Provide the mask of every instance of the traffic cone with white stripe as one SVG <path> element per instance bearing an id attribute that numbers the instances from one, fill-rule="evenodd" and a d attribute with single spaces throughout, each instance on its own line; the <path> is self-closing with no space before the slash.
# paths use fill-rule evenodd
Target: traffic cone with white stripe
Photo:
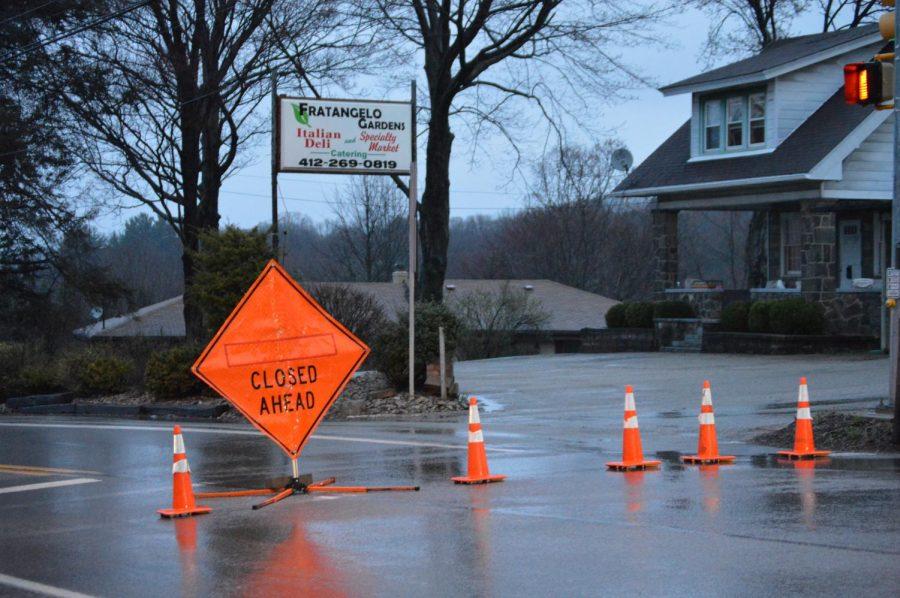
<path id="1" fill-rule="evenodd" d="M 699 431 L 698 454 L 690 456 L 683 456 L 682 459 L 685 463 L 696 464 L 729 463 L 734 461 L 736 457 L 719 455 L 710 385 L 709 381 L 704 381 L 703 386 L 701 405 L 701 412 L 699 416 Z"/>
<path id="2" fill-rule="evenodd" d="M 806 377 L 801 377 L 798 395 L 798 402 L 795 423 L 795 436 L 794 447 L 792 451 L 779 451 L 778 454 L 792 459 L 812 459 L 827 456 L 831 451 L 815 450 L 812 420 L 809 403 L 807 381 Z"/>
<path id="3" fill-rule="evenodd" d="M 185 447 L 180 427 L 176 425 L 173 432 L 174 440 L 173 453 L 174 453 L 172 470 L 173 474 L 173 500 L 171 509 L 161 509 L 157 512 L 164 518 L 183 517 L 212 512 L 210 507 L 196 505 L 191 483 L 190 470 L 185 451 Z"/>
<path id="4" fill-rule="evenodd" d="M 451 478 L 457 484 L 480 484 L 503 481 L 506 475 L 492 475 L 489 470 L 476 397 L 470 397 L 469 402 L 468 457 L 467 475 Z"/>
<path id="5" fill-rule="evenodd" d="M 654 460 L 644 460 L 640 436 L 633 390 L 632 386 L 626 386 L 624 417 L 623 442 L 623 450 L 622 461 L 605 463 L 608 468 L 619 471 L 625 471 L 658 467 L 662 461 Z"/>

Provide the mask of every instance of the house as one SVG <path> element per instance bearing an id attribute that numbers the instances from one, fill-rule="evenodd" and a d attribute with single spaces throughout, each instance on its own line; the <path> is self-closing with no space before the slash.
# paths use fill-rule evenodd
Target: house
<path id="1" fill-rule="evenodd" d="M 653 214 L 656 292 L 674 298 L 683 298 L 695 304 L 703 317 L 717 319 L 723 303 L 736 295 L 715 290 L 686 288 L 678 278 L 678 214 L 685 210 L 751 210 L 757 213 L 757 230 L 763 241 L 752 288 L 742 290 L 745 299 L 774 299 L 798 297 L 823 304 L 832 334 L 878 336 L 882 327 L 881 290 L 889 255 L 891 218 L 893 117 L 891 111 L 848 105 L 843 100 L 843 64 L 869 60 L 885 46 L 876 24 L 858 28 L 779 40 L 756 55 L 660 88 L 663 95 L 691 94 L 692 113 L 689 119 L 616 187 L 615 196 L 654 198 Z"/>
<path id="2" fill-rule="evenodd" d="M 523 331 L 515 338 L 520 351 L 551 353 L 577 350 L 580 344 L 580 331 L 584 329 L 601 329 L 606 327 L 605 314 L 618 301 L 549 280 L 448 279 L 445 283 L 445 301 L 449 303 L 477 292 L 498 293 L 505 287 L 526 292 L 540 303 L 548 318 L 539 331 Z M 175 339 L 185 337 L 182 295 L 140 309 L 130 314 L 107 319 L 76 330 L 74 335 L 86 339 L 106 339 L 126 337 L 151 337 Z M 342 285 L 373 296 L 390 318 L 407 309 L 407 272 L 397 271 L 390 282 L 303 283 L 309 288 L 319 285 Z"/>

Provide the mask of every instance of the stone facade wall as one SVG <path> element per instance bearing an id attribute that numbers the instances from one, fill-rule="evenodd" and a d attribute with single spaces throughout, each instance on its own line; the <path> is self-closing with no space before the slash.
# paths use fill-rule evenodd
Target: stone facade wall
<path id="1" fill-rule="evenodd" d="M 675 288 L 678 274 L 678 212 L 653 210 L 652 214 L 654 269 L 654 291 L 660 293 L 669 288 Z"/>
<path id="2" fill-rule="evenodd" d="M 803 202 L 801 209 L 801 293 L 804 299 L 815 301 L 819 300 L 822 293 L 833 293 L 836 287 L 837 275 L 837 240 L 836 215 L 834 211 L 816 211 L 819 205 L 811 202 Z"/>
<path id="3" fill-rule="evenodd" d="M 838 292 L 820 295 L 819 301 L 824 307 L 828 331 L 833 334 L 848 335 L 859 335 L 879 337 L 881 330 L 881 292 Z"/>

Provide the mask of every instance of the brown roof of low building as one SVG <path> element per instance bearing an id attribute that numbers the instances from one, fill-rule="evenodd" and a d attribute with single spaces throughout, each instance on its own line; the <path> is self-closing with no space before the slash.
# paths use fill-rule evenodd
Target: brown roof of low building
<path id="1" fill-rule="evenodd" d="M 541 329 L 551 331 L 576 331 L 586 328 L 606 328 L 605 315 L 608 309 L 619 302 L 610 298 L 545 279 L 519 279 L 505 280 L 483 279 L 447 279 L 444 299 L 449 302 L 477 291 L 499 293 L 505 284 L 512 289 L 524 290 L 540 302 L 549 317 Z M 162 302 L 145 307 L 133 313 L 99 322 L 75 331 L 76 335 L 88 338 L 99 337 L 183 337 L 185 333 L 182 296 L 178 296 Z M 405 310 L 407 305 L 406 285 L 402 283 L 378 282 L 348 282 L 320 283 L 310 282 L 303 285 L 310 287 L 317 285 L 342 285 L 372 295 L 391 318 Z"/>

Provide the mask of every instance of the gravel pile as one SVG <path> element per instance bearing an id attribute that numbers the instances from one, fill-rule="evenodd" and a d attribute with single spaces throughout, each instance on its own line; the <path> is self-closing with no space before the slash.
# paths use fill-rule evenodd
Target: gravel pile
<path id="1" fill-rule="evenodd" d="M 423 395 L 415 395 L 411 400 L 407 392 L 397 393 L 383 374 L 375 371 L 363 371 L 352 378 L 344 392 L 333 405 L 326 418 L 330 420 L 395 415 L 417 415 L 421 414 L 458 412 L 466 410 L 468 406 L 466 398 L 458 396 L 452 396 L 443 401 L 438 397 Z"/>
<path id="2" fill-rule="evenodd" d="M 813 422 L 816 448 L 839 451 L 892 452 L 900 451 L 900 447 L 895 446 L 892 441 L 892 424 L 890 420 L 876 419 L 836 412 L 827 412 L 815 415 Z M 755 443 L 783 448 L 791 448 L 794 438 L 794 422 L 781 429 L 760 434 L 751 439 Z"/>

